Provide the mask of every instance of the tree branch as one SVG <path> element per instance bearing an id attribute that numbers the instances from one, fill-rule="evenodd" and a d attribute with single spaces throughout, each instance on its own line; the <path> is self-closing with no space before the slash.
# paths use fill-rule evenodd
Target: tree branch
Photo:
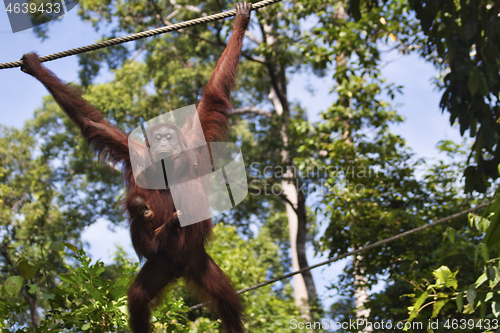
<path id="1" fill-rule="evenodd" d="M 243 108 L 238 108 L 233 110 L 229 115 L 229 116 L 238 115 L 249 114 L 258 115 L 262 115 L 267 117 L 271 117 L 273 113 L 254 107 L 241 107 Z"/>
<path id="2" fill-rule="evenodd" d="M 174 2 L 176 1 L 170 1 L 171 3 L 176 9 L 171 13 L 164 19 L 161 10 L 158 6 L 155 0 L 149 0 L 150 4 L 151 3 L 156 14 L 157 19 L 165 26 L 172 25 L 173 23 L 169 21 L 172 18 L 179 13 L 178 8 L 184 8 L 189 9 L 193 11 L 193 9 L 187 7 L 193 7 L 200 11 L 197 7 L 192 6 L 184 7 L 179 5 Z M 196 34 L 195 34 L 188 30 L 180 29 L 176 31 L 183 34 L 186 34 L 215 46 L 220 46 L 216 43 L 208 40 Z"/>
<path id="3" fill-rule="evenodd" d="M 242 51 L 242 56 L 248 60 L 263 64 L 266 64 L 266 62 L 265 58 L 262 57 L 252 56 L 247 53 Z"/>
<path id="4" fill-rule="evenodd" d="M 195 38 L 196 39 L 206 42 L 212 46 L 221 47 L 226 47 L 227 45 L 219 39 L 218 41 L 212 41 L 202 37 L 199 35 L 194 33 L 189 30 L 180 29 L 176 31 L 182 34 L 186 34 Z M 178 9 L 175 10 L 164 19 L 162 15 L 161 11 L 154 0 L 150 0 L 151 4 L 152 4 L 155 11 L 157 19 L 165 26 L 174 24 L 168 20 L 173 17 L 179 12 Z M 265 63 L 265 59 L 261 57 L 255 57 L 250 55 L 243 51 L 242 52 L 243 57 L 248 60 L 264 64 Z M 174 8 L 182 8 L 191 9 L 186 7 L 175 4 L 175 0 L 170 2 L 176 7 Z M 206 14 L 201 15 L 206 17 Z M 199 9 L 193 6 L 188 7 L 193 7 Z"/>
<path id="5" fill-rule="evenodd" d="M 294 206 L 285 194 L 281 193 L 273 196 L 276 196 L 283 200 L 290 205 L 295 212 L 296 214 L 297 212 L 297 207 Z M 263 190 L 262 188 L 254 186 L 248 186 L 248 191 L 255 194 L 261 194 Z"/>
<path id="6" fill-rule="evenodd" d="M 296 206 L 292 203 L 284 193 L 280 193 L 279 196 L 280 198 L 290 205 L 297 215 L 298 215 L 298 211 Z"/>
<path id="7" fill-rule="evenodd" d="M 264 42 L 263 41 L 254 35 L 254 34 L 247 30 L 245 33 L 245 36 L 250 40 L 255 43 L 255 44 L 260 45 Z"/>
<path id="8" fill-rule="evenodd" d="M 192 12 L 201 13 L 201 9 L 198 8 L 198 7 L 191 5 L 181 5 L 177 4 L 175 0 L 170 0 L 169 2 L 177 9 L 181 8 L 182 9 L 186 9 L 192 11 Z M 207 15 L 206 13 L 202 13 L 202 16 L 206 16 Z"/>
<path id="9" fill-rule="evenodd" d="M 11 211 L 13 214 L 17 213 L 22 205 L 23 205 L 25 201 L 26 203 L 27 197 L 26 193 L 23 193 L 20 199 L 21 200 L 16 201 L 12 206 Z"/>

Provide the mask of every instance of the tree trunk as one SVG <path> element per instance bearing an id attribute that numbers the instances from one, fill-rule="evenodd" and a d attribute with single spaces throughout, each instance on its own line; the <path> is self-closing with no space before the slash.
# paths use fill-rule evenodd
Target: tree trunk
<path id="1" fill-rule="evenodd" d="M 292 181 L 283 180 L 281 184 L 283 193 L 291 203 L 286 203 L 286 209 L 289 229 L 290 237 L 290 249 L 292 260 L 292 267 L 293 271 L 299 270 L 301 266 L 299 258 L 298 243 L 299 234 L 299 221 L 297 213 L 295 211 L 294 207 L 297 207 L 298 199 L 296 188 Z M 294 281 L 294 291 L 295 305 L 300 309 L 303 316 L 310 319 L 309 312 L 309 299 L 308 291 L 303 274 L 298 274 L 293 277 Z M 287 172 L 287 174 L 293 172 Z"/>
<path id="2" fill-rule="evenodd" d="M 298 223 L 297 240 L 296 238 L 297 246 L 297 254 L 300 268 L 310 266 L 307 260 L 306 251 L 306 236 L 308 231 L 307 228 L 307 220 L 306 205 L 305 203 L 306 199 L 305 195 L 303 191 L 298 191 L 298 200 L 297 209 Z M 306 286 L 309 298 L 309 304 L 312 305 L 317 303 L 317 294 L 314 282 L 311 271 L 310 270 L 302 273 L 303 278 Z M 302 188 L 299 185 L 298 188 Z"/>
<path id="3" fill-rule="evenodd" d="M 353 256 L 354 276 L 354 283 L 355 289 L 354 293 L 355 299 L 355 304 L 356 320 L 364 320 L 369 318 L 370 312 L 370 308 L 365 308 L 365 304 L 369 299 L 368 289 L 367 284 L 368 280 L 364 273 L 364 269 L 359 265 L 363 257 L 361 255 L 355 256 L 357 255 Z M 367 333 L 372 332 L 372 327 L 366 327 L 363 329 L 359 332 Z"/>
<path id="4" fill-rule="evenodd" d="M 282 116 L 281 123 L 280 134 L 284 147 L 281 152 L 282 164 L 288 168 L 281 183 L 282 189 L 282 194 L 286 199 L 286 210 L 290 235 L 290 242 L 292 262 L 292 267 L 294 271 L 308 266 L 306 251 L 307 219 L 305 201 L 305 194 L 297 189 L 300 188 L 300 179 L 293 165 L 293 159 L 287 149 L 289 140 L 287 131 L 290 115 L 289 104 L 287 98 L 287 88 L 286 67 L 275 61 L 271 56 L 267 56 L 265 65 L 268 71 L 271 80 L 271 88 L 268 98 L 272 103 L 278 116 Z M 294 291 L 295 303 L 299 308 L 304 318 L 310 319 L 310 310 L 309 306 L 310 302 L 317 299 L 316 291 L 313 279 L 310 271 L 308 271 L 294 276 Z M 263 37 L 266 43 L 270 47 L 278 47 L 272 26 L 262 21 L 259 21 Z"/>

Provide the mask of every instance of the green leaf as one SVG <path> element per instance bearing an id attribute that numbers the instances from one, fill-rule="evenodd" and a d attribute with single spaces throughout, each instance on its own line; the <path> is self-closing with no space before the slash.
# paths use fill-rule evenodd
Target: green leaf
<path id="1" fill-rule="evenodd" d="M 456 230 L 454 228 L 450 227 L 449 226 L 443 234 L 443 242 L 446 237 L 450 240 L 450 242 L 453 244 L 455 242 L 456 236 Z"/>
<path id="2" fill-rule="evenodd" d="M 23 277 L 26 277 L 26 275 L 33 267 L 29 264 L 28 260 L 24 259 L 19 260 L 18 264 L 18 268 L 20 273 Z"/>
<path id="3" fill-rule="evenodd" d="M 498 317 L 500 313 L 500 303 L 498 302 L 492 302 L 491 307 L 492 305 L 492 312 L 495 317 L 498 318 Z"/>
<path id="4" fill-rule="evenodd" d="M 427 298 L 429 294 L 428 291 L 425 291 L 416 301 L 410 314 L 408 321 L 411 322 L 417 316 L 420 309 L 423 304 Z"/>
<path id="5" fill-rule="evenodd" d="M 488 280 L 490 281 L 494 281 L 496 277 L 496 272 L 494 267 L 490 266 L 487 266 L 485 272 L 486 270 L 486 275 Z"/>
<path id="6" fill-rule="evenodd" d="M 467 299 L 470 304 L 473 305 L 474 303 L 475 297 L 476 299 L 477 294 L 474 288 L 472 287 L 467 290 Z"/>
<path id="7" fill-rule="evenodd" d="M 477 230 L 484 233 L 487 229 L 488 226 L 490 222 L 488 219 L 481 216 L 475 215 L 471 213 L 469 214 L 469 218 L 471 226 L 475 226 Z"/>
<path id="8" fill-rule="evenodd" d="M 462 291 L 457 294 L 456 302 L 458 310 L 461 312 L 463 307 L 463 300 L 464 292 Z"/>
<path id="9" fill-rule="evenodd" d="M 484 302 L 488 302 L 491 298 L 492 300 L 492 298 L 494 294 L 493 292 L 487 292 L 485 297 Z"/>
<path id="10" fill-rule="evenodd" d="M 58 276 L 60 280 L 66 282 L 70 283 L 74 283 L 75 281 L 74 277 L 71 276 L 67 274 L 59 274 Z"/>
<path id="11" fill-rule="evenodd" d="M 488 246 L 486 244 L 482 243 L 480 244 L 481 248 L 481 254 L 483 258 L 484 263 L 486 264 L 489 260 L 490 259 L 489 254 Z"/>
<path id="12" fill-rule="evenodd" d="M 488 280 L 486 274 L 487 273 L 483 273 L 476 281 L 474 285 L 475 288 L 477 288 L 481 285 L 486 281 Z"/>
<path id="13" fill-rule="evenodd" d="M 483 233 L 485 233 L 490 223 L 490 222 L 487 218 L 483 218 L 481 219 L 482 223 L 480 225 L 480 229 L 477 229 Z"/>
<path id="14" fill-rule="evenodd" d="M 471 229 L 474 226 L 475 218 L 477 216 L 472 213 L 468 213 L 468 218 Z M 477 224 L 476 227 L 477 229 Z"/>
<path id="15" fill-rule="evenodd" d="M 9 295 L 14 296 L 19 292 L 22 287 L 23 281 L 24 283 L 24 278 L 21 276 L 11 276 L 6 279 L 4 286 L 6 291 Z"/>
<path id="16" fill-rule="evenodd" d="M 448 237 L 451 243 L 454 244 L 456 237 L 456 233 L 455 229 L 451 228 L 450 232 L 448 233 Z"/>
<path id="17" fill-rule="evenodd" d="M 25 278 L 28 280 L 33 278 L 39 270 L 40 269 L 40 265 L 35 265 L 31 270 L 26 273 Z"/>
<path id="18" fill-rule="evenodd" d="M 485 77 L 482 71 L 480 70 L 478 70 L 479 91 L 480 91 L 482 95 L 487 95 L 489 90 L 489 88 Z"/>
<path id="19" fill-rule="evenodd" d="M 105 271 L 105 267 L 99 267 L 96 271 L 95 275 L 98 276 L 103 272 Z"/>
<path id="20" fill-rule="evenodd" d="M 69 243 L 65 242 L 63 242 L 66 247 L 67 247 L 76 253 L 78 253 L 78 248 L 75 246 Z"/>
<path id="21" fill-rule="evenodd" d="M 455 289 L 457 288 L 457 284 L 456 275 L 459 271 L 452 273 L 450 269 L 446 266 L 441 266 L 440 268 L 436 269 L 433 273 L 433 274 L 436 279 L 436 284 L 442 288 L 450 287 Z"/>
<path id="22" fill-rule="evenodd" d="M 490 280 L 489 286 L 491 289 L 495 287 L 500 281 L 500 273 L 498 269 L 498 267 L 494 266 L 493 268 L 495 276 L 493 280 Z"/>
<path id="23" fill-rule="evenodd" d="M 91 325 L 91 323 L 86 323 L 82 326 L 82 330 L 85 330 L 83 331 L 90 329 Z"/>
<path id="24" fill-rule="evenodd" d="M 487 82 L 485 77 L 483 73 L 479 68 L 475 67 L 474 67 L 469 71 L 468 86 L 469 92 L 473 95 L 479 90 L 479 91 L 482 95 L 486 95 L 487 94 L 489 90 Z"/>
<path id="25" fill-rule="evenodd" d="M 40 289 L 39 285 L 35 284 L 31 284 L 30 283 L 26 284 L 28 285 L 30 289 L 27 291 L 32 294 L 33 294 L 39 291 L 40 291 Z"/>
<path id="26" fill-rule="evenodd" d="M 432 313 L 431 318 L 436 318 L 439 314 L 439 312 L 443 306 L 447 303 L 447 300 L 445 299 L 441 299 L 437 301 L 433 304 L 433 309 Z"/>
<path id="27" fill-rule="evenodd" d="M 490 223 L 486 231 L 486 234 L 483 242 L 490 248 L 491 248 L 496 245 L 500 239 L 500 205 L 497 205 L 497 206 L 493 214 L 489 217 L 490 221 Z M 494 205 L 497 204 L 498 198 L 495 201 Z"/>
<path id="28" fill-rule="evenodd" d="M 478 71 L 477 67 L 473 67 L 470 71 L 469 73 L 468 84 L 468 88 L 471 95 L 474 95 L 476 92 L 478 88 L 479 82 Z"/>
<path id="29" fill-rule="evenodd" d="M 55 295 L 56 294 L 50 293 L 42 293 L 41 295 L 42 299 L 46 300 L 47 301 L 53 299 L 54 299 Z"/>

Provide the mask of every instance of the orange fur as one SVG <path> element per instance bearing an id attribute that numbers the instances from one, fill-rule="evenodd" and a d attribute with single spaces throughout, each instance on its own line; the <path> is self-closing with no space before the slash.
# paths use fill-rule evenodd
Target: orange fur
<path id="1" fill-rule="evenodd" d="M 201 288 L 211 300 L 227 332 L 237 333 L 244 331 L 241 319 L 243 309 L 238 297 L 228 278 L 205 251 L 205 245 L 212 232 L 211 219 L 183 227 L 172 216 L 176 210 L 169 190 L 154 190 L 144 189 L 136 185 L 132 172 L 128 146 L 128 136 L 104 119 L 101 113 L 82 98 L 75 89 L 62 82 L 51 72 L 42 66 L 37 55 L 32 53 L 24 55 L 22 70 L 32 75 L 42 82 L 65 112 L 81 130 L 82 134 L 100 158 L 108 160 L 115 164 L 123 162 L 125 183 L 128 192 L 125 207 L 129 213 L 132 243 L 139 257 L 147 257 L 147 261 L 142 268 L 128 292 L 128 300 L 131 325 L 133 333 L 149 333 L 151 329 L 149 302 L 166 286 L 184 275 L 189 283 Z M 197 107 L 200 120 L 207 142 L 213 142 L 226 138 L 228 131 L 228 113 L 231 109 L 230 92 L 234 85 L 245 31 L 248 26 L 251 4 L 240 4 L 237 8 L 237 14 L 234 24 L 232 36 L 216 67 Z M 156 229 L 168 223 L 155 236 L 150 227 L 134 213 L 133 201 L 138 195 L 147 201 L 155 215 L 151 222 Z M 199 200 L 201 210 L 206 203 L 201 194 L 198 199 L 191 194 L 186 194 L 185 200 Z M 186 164 L 190 157 L 186 155 Z"/>

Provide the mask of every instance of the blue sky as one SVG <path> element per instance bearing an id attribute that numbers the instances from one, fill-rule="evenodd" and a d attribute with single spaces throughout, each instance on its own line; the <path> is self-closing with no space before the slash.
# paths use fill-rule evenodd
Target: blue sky
<path id="1" fill-rule="evenodd" d="M 396 103 L 400 104 L 396 110 L 407 119 L 403 124 L 391 126 L 391 130 L 406 139 L 408 144 L 419 157 L 436 158 L 438 153 L 434 146 L 439 140 L 448 139 L 461 142 L 457 127 L 450 127 L 447 114 L 442 114 L 439 108 L 440 93 L 436 91 L 430 80 L 438 74 L 435 69 L 415 55 L 401 57 L 395 53 L 389 53 L 384 60 L 397 59 L 384 67 L 383 74 L 389 81 L 403 86 L 403 95 L 397 96 Z M 0 9 L 0 39 L 2 46 L 0 57 L 0 63 L 17 60 L 25 53 L 35 51 L 41 56 L 93 43 L 99 36 L 89 24 L 82 23 L 73 10 L 63 17 L 61 21 L 50 26 L 49 38 L 43 42 L 35 37 L 31 30 L 12 34 L 6 12 Z M 0 124 L 9 126 L 22 127 L 24 121 L 32 116 L 35 109 L 41 106 L 42 97 L 48 93 L 39 82 L 15 68 L 0 70 L 0 99 L 2 103 L 0 110 Z M 305 74 L 299 74 L 290 81 L 289 96 L 298 96 L 297 100 L 307 109 L 311 119 L 317 119 L 317 113 L 329 106 L 335 98 L 329 94 L 333 81 L 328 77 L 318 78 Z M 115 233 L 109 230 L 106 221 L 100 221 L 84 230 L 83 239 L 90 244 L 90 253 L 93 259 L 102 258 L 106 263 L 111 261 L 110 253 L 114 251 L 116 243 L 124 246 L 131 256 L 135 256 L 130 244 L 130 237 L 126 227 L 116 228 Z M 78 82 L 78 66 L 76 57 L 68 57 L 44 64 L 63 80 Z M 325 288 L 340 271 L 345 263 L 341 262 L 326 268 L 318 268 L 313 271 L 319 294 L 324 295 L 328 294 Z M 312 258 L 312 251 L 308 251 L 311 265 L 327 258 Z M 111 77 L 107 72 L 97 79 L 102 82 Z M 315 90 L 314 96 L 308 93 L 305 86 L 312 86 Z"/>

